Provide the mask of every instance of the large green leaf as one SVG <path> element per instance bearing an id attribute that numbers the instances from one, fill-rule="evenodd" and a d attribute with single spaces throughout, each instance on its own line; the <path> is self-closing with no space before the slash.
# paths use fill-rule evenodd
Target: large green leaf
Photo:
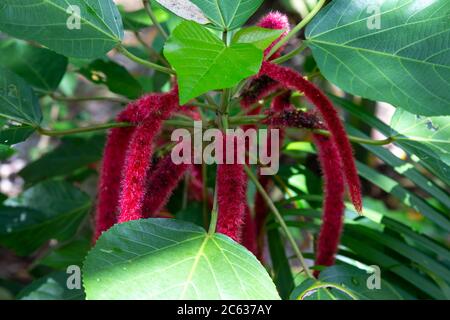
<path id="1" fill-rule="evenodd" d="M 178 26 L 173 32 L 165 46 L 164 50 L 164 54 L 176 71 L 178 76 L 178 82 L 180 89 L 180 103 L 185 104 L 190 100 L 202 94 L 211 90 L 229 88 L 233 86 L 243 79 L 249 77 L 258 73 L 263 59 L 263 51 L 250 44 L 234 44 L 227 46 L 211 32 L 206 28 L 194 22 L 189 21 L 185 21 Z"/>
<path id="2" fill-rule="evenodd" d="M 46 154 L 39 159 L 29 164 L 19 172 L 19 175 L 24 178 L 27 183 L 32 184 L 49 178 L 71 174 L 76 170 L 96 162 L 100 160 L 102 156 L 105 139 L 105 135 L 95 135 L 88 138 L 77 137 L 67 138 L 63 139 L 62 144 L 54 150 Z"/>
<path id="3" fill-rule="evenodd" d="M 7 68 L 23 78 L 31 85 L 36 88 L 46 91 L 52 91 L 57 88 L 65 73 L 68 62 L 67 58 L 47 49 L 30 45 L 22 41 L 9 39 L 11 40 L 0 41 L 0 66 Z"/>
<path id="4" fill-rule="evenodd" d="M 380 5 L 380 16 L 373 16 L 374 1 L 370 0 L 343 0 L 331 2 L 308 26 L 306 32 L 307 41 L 322 72 L 326 78 L 348 92 L 374 100 L 385 101 L 409 111 L 417 114 L 433 116 L 450 114 L 450 2 L 446 0 L 415 1 L 409 0 L 385 0 Z M 369 28 L 372 20 L 380 18 L 380 29 Z"/>
<path id="5" fill-rule="evenodd" d="M 112 0 L 27 0 L 23 1 L 9 0 L 3 0 L 0 6 L 0 30 L 20 39 L 37 41 L 57 52 L 70 57 L 85 58 L 93 58 L 102 56 L 120 43 L 123 36 L 123 28 L 120 13 Z M 80 19 L 80 28 L 68 28 L 72 17 Z M 80 15 L 72 14 L 69 7 L 80 9 Z"/>
<path id="6" fill-rule="evenodd" d="M 243 25 L 255 12 L 259 8 L 263 2 L 263 0 L 190 0 L 201 9 L 212 22 L 223 30 L 233 30 Z"/>
<path id="7" fill-rule="evenodd" d="M 450 117 L 426 117 L 415 115 L 398 108 L 391 121 L 392 132 L 391 136 L 393 137 L 403 145 L 408 147 L 417 156 L 421 159 L 426 160 L 433 163 L 432 168 L 435 168 L 438 176 L 450 177 Z M 438 165 L 443 162 L 443 166 Z"/>
<path id="8" fill-rule="evenodd" d="M 31 253 L 47 241 L 51 239 L 56 239 L 62 241 L 66 240 L 73 236 L 77 230 L 80 223 L 86 215 L 91 205 L 89 197 L 78 189 L 62 181 L 46 181 L 31 188 L 22 193 L 18 198 L 13 199 L 9 199 L 5 202 L 5 206 L 0 206 L 0 242 L 10 248 L 14 249 L 18 254 L 25 255 Z"/>
<path id="9" fill-rule="evenodd" d="M 88 299 L 279 299 L 275 286 L 264 268 L 250 252 L 227 237 L 218 234 L 210 236 L 200 227 L 192 224 L 171 219 L 147 219 L 124 223 L 115 226 L 101 236 L 93 250 L 87 256 L 83 270 L 83 281 Z"/>
<path id="10" fill-rule="evenodd" d="M 42 119 L 42 115 L 38 99 L 30 86 L 20 77 L 8 70 L 0 67 L 0 116 L 17 122 L 34 126 L 38 126 Z"/>

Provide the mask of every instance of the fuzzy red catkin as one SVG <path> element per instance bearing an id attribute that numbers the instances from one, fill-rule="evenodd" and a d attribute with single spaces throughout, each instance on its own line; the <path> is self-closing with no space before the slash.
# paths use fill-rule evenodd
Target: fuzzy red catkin
<path id="1" fill-rule="evenodd" d="M 217 187 L 218 215 L 217 232 L 224 234 L 228 236 L 237 242 L 240 242 L 243 222 L 244 222 L 245 209 L 247 204 L 246 198 L 247 178 L 243 165 L 239 164 L 219 164 L 217 170 Z M 231 137 L 227 136 L 224 140 L 224 146 L 226 146 L 225 141 Z M 237 154 L 235 147 L 235 157 Z M 226 157 L 224 152 L 224 154 L 224 160 Z"/>
<path id="2" fill-rule="evenodd" d="M 126 159 L 123 171 L 122 188 L 119 203 L 119 213 L 118 222 L 120 223 L 143 218 L 142 206 L 145 198 L 147 178 L 151 168 L 153 151 L 153 141 L 155 137 L 161 130 L 163 121 L 170 117 L 171 113 L 179 107 L 178 102 L 178 91 L 176 87 L 171 92 L 164 94 L 156 94 L 147 96 L 139 100 L 135 112 L 136 120 L 141 121 L 134 131 L 126 153 Z M 145 117 L 142 121 L 142 114 L 145 113 Z"/>
<path id="3" fill-rule="evenodd" d="M 345 207 L 344 204 L 344 196 L 345 190 L 344 179 L 341 168 L 341 160 L 337 148 L 331 139 L 320 135 L 314 135 L 314 141 L 318 149 L 318 153 L 324 179 L 325 198 L 323 204 L 323 220 L 316 251 L 316 265 L 329 266 L 333 265 L 340 241 L 340 238 L 343 226 L 343 220 Z M 319 272 L 317 270 L 313 275 L 318 276 Z"/>
<path id="4" fill-rule="evenodd" d="M 116 223 L 116 218 L 121 180 L 121 170 L 125 161 L 125 150 L 127 149 L 129 141 L 134 131 L 134 127 L 126 128 L 115 128 L 110 131 L 104 151 L 99 183 L 99 192 L 97 204 L 94 238 L 94 242 L 105 231 L 106 231 Z"/>
<path id="5" fill-rule="evenodd" d="M 279 66 L 269 62 L 264 62 L 259 75 L 266 75 L 272 79 L 279 82 L 284 86 L 292 90 L 297 90 L 303 92 L 308 99 L 317 107 L 323 118 L 327 128 L 332 134 L 332 138 L 338 148 L 339 153 L 342 159 L 344 173 L 349 190 L 351 198 L 355 207 L 358 212 L 362 212 L 362 201 L 360 181 L 358 175 L 353 155 L 353 150 L 343 125 L 336 110 L 329 99 L 313 84 L 305 79 L 297 72 L 285 67 Z"/>
<path id="6" fill-rule="evenodd" d="M 154 171 L 148 177 L 146 193 L 143 208 L 144 217 L 152 217 L 159 213 L 161 210 L 167 203 L 173 191 L 177 186 L 179 182 L 190 167 L 188 164 L 174 164 L 170 153 L 162 159 L 157 164 Z"/>

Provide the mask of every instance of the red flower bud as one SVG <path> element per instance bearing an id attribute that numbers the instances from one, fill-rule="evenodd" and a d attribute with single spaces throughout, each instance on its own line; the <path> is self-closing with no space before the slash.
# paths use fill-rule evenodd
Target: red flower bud
<path id="1" fill-rule="evenodd" d="M 287 16 L 277 11 L 269 13 L 260 20 L 257 25 L 263 28 L 281 30 L 285 30 L 285 32 L 276 40 L 272 43 L 270 47 L 266 49 L 264 54 L 266 57 L 275 45 L 277 43 L 289 33 L 290 29 L 289 21 Z M 271 60 L 279 57 L 281 53 L 284 49 L 282 46 L 273 56 L 272 54 Z"/>

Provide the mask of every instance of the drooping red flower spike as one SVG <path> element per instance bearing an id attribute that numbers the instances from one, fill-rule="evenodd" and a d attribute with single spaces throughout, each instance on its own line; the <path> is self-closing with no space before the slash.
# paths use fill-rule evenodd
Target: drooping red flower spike
<path id="1" fill-rule="evenodd" d="M 297 72 L 285 67 L 279 66 L 269 62 L 264 62 L 259 75 L 266 75 L 286 87 L 292 90 L 297 90 L 303 92 L 308 99 L 317 107 L 325 123 L 326 128 L 332 133 L 332 139 L 335 143 L 342 160 L 345 177 L 349 190 L 351 198 L 355 207 L 358 212 L 362 212 L 362 201 L 360 181 L 358 175 L 353 155 L 353 150 L 343 125 L 336 110 L 329 99 L 313 84 L 305 79 Z"/>
<path id="2" fill-rule="evenodd" d="M 239 164 L 218 164 L 217 175 L 216 181 L 217 185 L 218 216 L 217 231 L 228 236 L 237 242 L 240 242 L 241 238 L 242 226 L 244 222 L 245 214 L 245 210 L 247 203 L 246 199 L 247 177 L 243 165 Z M 230 139 L 234 139 L 233 136 L 225 136 L 224 141 L 224 146 L 226 146 L 226 140 Z M 237 148 L 235 148 L 235 157 L 237 154 Z M 224 153 L 224 159 L 227 157 Z"/>
<path id="3" fill-rule="evenodd" d="M 119 213 L 118 222 L 120 223 L 143 218 L 143 204 L 146 192 L 148 175 L 152 164 L 153 146 L 153 141 L 155 137 L 161 130 L 163 121 L 167 119 L 178 107 L 178 91 L 176 87 L 171 92 L 164 94 L 157 94 L 146 96 L 138 101 L 135 113 L 131 112 L 139 122 L 131 138 L 126 155 L 126 159 L 123 171 L 122 190 L 119 202 Z"/>
<path id="4" fill-rule="evenodd" d="M 94 242 L 105 231 L 114 225 L 117 219 L 117 212 L 121 181 L 121 170 L 125 161 L 125 150 L 127 149 L 129 141 L 134 131 L 134 127 L 127 127 L 125 128 L 115 128 L 111 130 L 108 136 L 104 152 L 99 182 L 99 191 L 97 203 L 95 227 L 94 238 Z"/>
<path id="5" fill-rule="evenodd" d="M 148 177 L 146 192 L 143 207 L 143 217 L 153 217 L 157 215 L 167 203 L 173 191 L 177 186 L 179 182 L 187 171 L 191 166 L 187 164 L 177 164 L 173 163 L 170 152 L 169 154 L 159 161 L 155 168 Z"/>
<path id="6" fill-rule="evenodd" d="M 340 237 L 342 232 L 344 212 L 344 196 L 345 190 L 344 179 L 341 168 L 342 163 L 336 146 L 331 139 L 320 135 L 314 135 L 314 141 L 318 149 L 318 153 L 324 179 L 324 184 L 325 195 L 323 205 L 323 219 L 321 230 L 319 235 L 316 253 L 316 265 L 329 266 L 333 265 L 340 241 Z M 314 275 L 318 276 L 319 272 L 315 271 Z"/>
<path id="7" fill-rule="evenodd" d="M 250 209 L 247 205 L 245 209 L 244 223 L 242 229 L 242 245 L 255 255 L 257 255 L 258 252 L 257 239 L 255 222 L 251 214 Z"/>
<path id="8" fill-rule="evenodd" d="M 270 47 L 265 50 L 264 56 L 267 56 L 274 46 L 283 38 L 289 33 L 290 29 L 289 21 L 288 17 L 284 14 L 277 11 L 273 11 L 266 15 L 259 21 L 257 25 L 263 28 L 281 30 L 285 30 L 285 32 L 276 40 L 272 43 Z M 275 59 L 279 57 L 281 53 L 284 49 L 282 46 L 276 53 L 272 55 L 270 59 Z"/>

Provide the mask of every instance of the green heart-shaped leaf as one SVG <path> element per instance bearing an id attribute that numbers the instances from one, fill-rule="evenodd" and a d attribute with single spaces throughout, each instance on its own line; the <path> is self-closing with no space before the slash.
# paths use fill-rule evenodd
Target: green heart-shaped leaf
<path id="1" fill-rule="evenodd" d="M 180 103 L 184 104 L 196 97 L 211 90 L 230 88 L 244 79 L 258 73 L 263 59 L 263 51 L 250 44 L 234 44 L 227 46 L 211 32 L 206 28 L 194 22 L 189 21 L 185 21 L 178 26 L 173 32 L 165 46 L 164 50 L 164 54 L 176 71 L 177 73 L 180 92 Z"/>

